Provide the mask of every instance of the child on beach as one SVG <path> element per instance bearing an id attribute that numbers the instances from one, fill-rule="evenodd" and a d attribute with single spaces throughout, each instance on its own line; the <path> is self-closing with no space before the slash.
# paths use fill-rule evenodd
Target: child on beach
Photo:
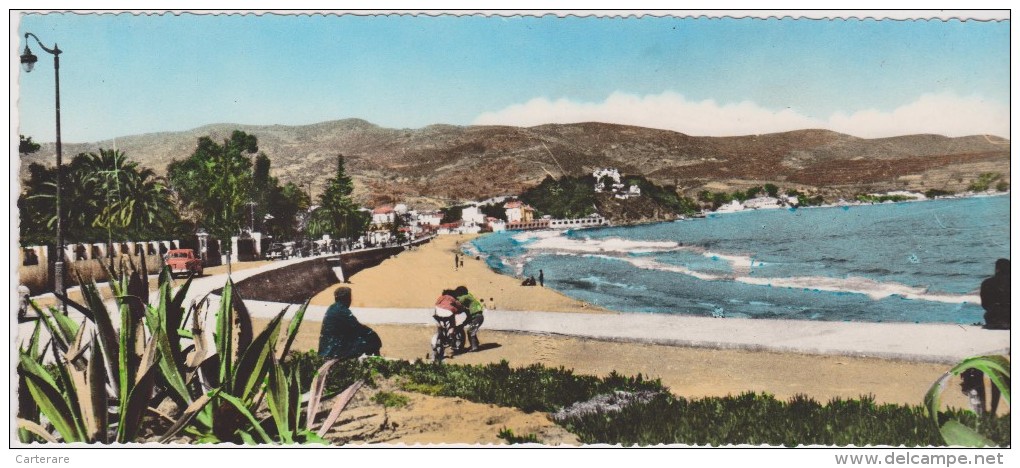
<path id="1" fill-rule="evenodd" d="M 484 320 L 484 305 L 472 294 L 468 290 L 465 286 L 459 286 L 454 292 L 457 299 L 466 309 L 467 318 L 460 330 L 463 335 L 466 328 L 467 339 L 470 343 L 470 351 L 475 352 L 479 350 L 479 341 L 477 335 L 478 331 Z"/>

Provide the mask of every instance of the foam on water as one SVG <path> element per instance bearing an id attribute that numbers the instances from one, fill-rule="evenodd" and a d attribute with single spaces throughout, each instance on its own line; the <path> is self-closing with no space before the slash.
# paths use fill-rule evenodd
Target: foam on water
<path id="1" fill-rule="evenodd" d="M 990 275 L 995 258 L 1009 257 L 1008 197 L 852 207 L 854 209 L 824 208 L 791 211 L 781 210 L 624 228 L 614 227 L 569 231 L 536 231 L 494 234 L 475 240 L 480 254 L 492 256 L 487 263 L 505 274 L 537 276 L 538 269 L 544 269 L 547 285 L 579 299 L 623 311 L 798 319 L 969 323 L 981 320 L 982 309 L 976 291 L 981 281 Z"/>

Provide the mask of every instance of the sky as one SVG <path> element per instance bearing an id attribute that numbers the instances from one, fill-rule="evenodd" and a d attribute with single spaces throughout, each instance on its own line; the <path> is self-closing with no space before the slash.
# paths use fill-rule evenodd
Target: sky
<path id="1" fill-rule="evenodd" d="M 986 134 L 1009 137 L 1009 22 L 860 20 L 554 17 L 263 15 L 132 15 L 126 14 L 24 14 L 10 35 L 14 61 L 25 45 L 24 32 L 36 33 L 47 47 L 60 46 L 62 135 L 65 142 L 96 142 L 134 134 L 186 130 L 214 123 L 299 125 L 356 117 L 387 128 L 417 128 L 433 124 L 531 125 L 599 121 L 667 129 L 700 136 L 746 135 L 821 127 L 866 138 L 922 133 L 956 136 Z M 54 141 L 53 59 L 30 40 L 27 44 L 40 59 L 33 73 L 17 72 L 19 132 L 42 142 Z"/>

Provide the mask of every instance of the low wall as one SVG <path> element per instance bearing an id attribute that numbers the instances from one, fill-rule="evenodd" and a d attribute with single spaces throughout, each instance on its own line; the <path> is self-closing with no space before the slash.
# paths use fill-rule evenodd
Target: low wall
<path id="1" fill-rule="evenodd" d="M 333 270 L 337 256 L 331 256 L 311 260 L 268 271 L 238 282 L 235 287 L 243 299 L 250 300 L 286 303 L 302 303 L 332 285 L 339 281 Z M 389 258 L 403 251 L 405 247 L 390 247 L 344 253 L 339 255 L 340 266 L 346 279 L 350 279 L 354 275 L 363 270 L 377 265 Z M 428 242 L 427 238 L 417 244 Z M 222 290 L 216 290 L 215 294 L 220 294 Z"/>

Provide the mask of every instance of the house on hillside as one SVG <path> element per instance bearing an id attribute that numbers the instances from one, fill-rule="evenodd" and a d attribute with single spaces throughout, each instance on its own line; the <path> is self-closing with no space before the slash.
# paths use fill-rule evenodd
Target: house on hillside
<path id="1" fill-rule="evenodd" d="M 754 197 L 743 202 L 744 209 L 775 209 L 782 208 L 783 206 L 779 198 L 767 196 Z"/>
<path id="2" fill-rule="evenodd" d="M 461 219 L 465 225 L 477 225 L 479 226 L 485 224 L 486 216 L 483 214 L 478 206 L 470 206 L 463 208 Z"/>
<path id="3" fill-rule="evenodd" d="M 497 218 L 493 217 L 487 217 L 486 222 L 487 220 L 487 225 L 492 232 L 501 232 L 506 230 L 506 222 Z"/>
<path id="4" fill-rule="evenodd" d="M 417 219 L 420 225 L 425 225 L 435 227 L 439 227 L 441 223 L 443 217 L 442 212 L 438 211 L 432 211 L 428 212 L 421 212 L 417 214 Z"/>
<path id="5" fill-rule="evenodd" d="M 372 224 L 376 226 L 382 226 L 395 223 L 396 212 L 392 205 L 383 205 L 372 210 Z"/>
<path id="6" fill-rule="evenodd" d="M 507 203 L 503 206 L 506 212 L 507 223 L 524 223 L 534 221 L 534 208 L 520 201 L 512 201 Z"/>

